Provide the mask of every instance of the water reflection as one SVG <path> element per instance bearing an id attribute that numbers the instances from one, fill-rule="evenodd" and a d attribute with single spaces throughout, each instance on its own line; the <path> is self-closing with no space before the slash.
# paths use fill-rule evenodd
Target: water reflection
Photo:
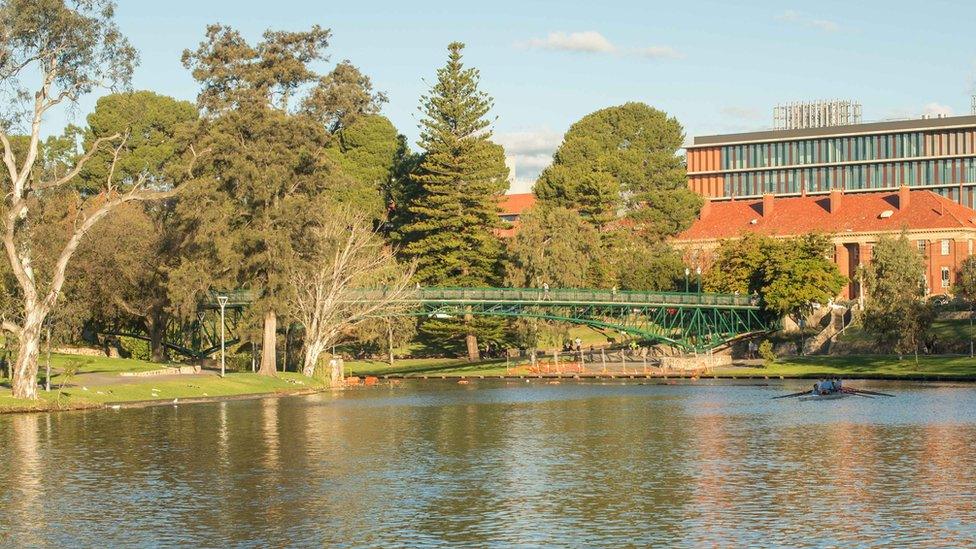
<path id="1" fill-rule="evenodd" d="M 897 399 L 848 399 L 826 403 L 771 402 L 768 397 L 795 387 L 682 385 L 478 383 L 467 386 L 431 383 L 295 398 L 128 410 L 0 417 L 0 545 L 361 545 L 575 545 L 766 546 L 933 545 L 970 546 L 976 543 L 976 392 L 971 387 L 894 385 Z"/>

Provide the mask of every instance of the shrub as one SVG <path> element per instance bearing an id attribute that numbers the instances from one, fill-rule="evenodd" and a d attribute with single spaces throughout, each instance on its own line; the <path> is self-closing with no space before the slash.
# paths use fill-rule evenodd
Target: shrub
<path id="1" fill-rule="evenodd" d="M 758 349 L 758 353 L 765 363 L 770 364 L 775 363 L 777 357 L 776 356 L 772 342 L 768 340 L 763 340 Z"/>
<path id="2" fill-rule="evenodd" d="M 129 358 L 146 361 L 150 361 L 151 357 L 149 342 L 137 338 L 123 336 L 118 339 L 125 358 Z"/>

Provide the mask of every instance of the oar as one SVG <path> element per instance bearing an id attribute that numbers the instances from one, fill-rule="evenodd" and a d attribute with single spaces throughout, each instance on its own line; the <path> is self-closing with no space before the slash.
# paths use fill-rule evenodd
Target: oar
<path id="1" fill-rule="evenodd" d="M 796 397 L 804 395 L 811 394 L 809 390 L 805 391 L 799 392 L 796 393 L 772 397 L 772 399 L 779 399 L 783 398 Z"/>
<path id="2" fill-rule="evenodd" d="M 885 393 L 872 391 L 860 389 L 849 389 L 845 388 L 844 391 L 850 391 L 854 394 L 862 393 L 868 395 L 882 396 L 891 397 L 896 396 L 891 394 Z"/>

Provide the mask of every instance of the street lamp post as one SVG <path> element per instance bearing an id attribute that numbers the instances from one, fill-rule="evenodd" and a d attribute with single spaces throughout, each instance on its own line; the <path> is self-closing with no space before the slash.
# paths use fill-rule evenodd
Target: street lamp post
<path id="1" fill-rule="evenodd" d="M 221 326 L 221 377 L 225 377 L 225 308 L 228 301 L 228 296 L 224 295 L 219 295 L 217 299 L 220 306 Z"/>
<path id="2" fill-rule="evenodd" d="M 697 285 L 697 291 L 700 295 L 701 291 L 701 276 L 702 272 L 701 267 L 696 267 Z"/>
<path id="3" fill-rule="evenodd" d="M 684 272 L 685 276 L 685 293 L 689 293 L 689 286 L 690 268 L 686 267 Z"/>

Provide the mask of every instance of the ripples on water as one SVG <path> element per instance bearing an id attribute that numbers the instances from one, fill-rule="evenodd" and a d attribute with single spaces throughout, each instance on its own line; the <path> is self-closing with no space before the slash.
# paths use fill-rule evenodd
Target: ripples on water
<path id="1" fill-rule="evenodd" d="M 770 401 L 772 395 L 795 391 L 800 386 L 580 384 L 475 382 L 467 386 L 430 382 L 328 395 L 131 410 L 0 416 L 0 545 L 63 546 L 149 545 L 248 546 L 431 546 L 442 545 L 507 546 L 749 546 L 973 546 L 976 542 L 976 386 L 874 385 L 899 394 L 894 399 L 848 399 L 826 402 Z"/>

